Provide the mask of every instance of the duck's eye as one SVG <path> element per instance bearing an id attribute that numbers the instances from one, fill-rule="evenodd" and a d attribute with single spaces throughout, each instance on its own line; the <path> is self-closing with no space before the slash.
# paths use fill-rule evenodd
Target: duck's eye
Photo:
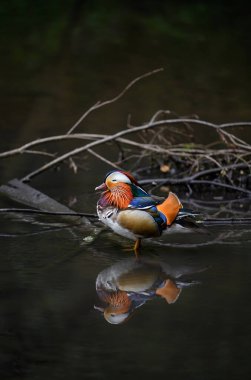
<path id="1" fill-rule="evenodd" d="M 113 179 L 112 182 L 117 182 L 117 180 L 115 179 Z"/>

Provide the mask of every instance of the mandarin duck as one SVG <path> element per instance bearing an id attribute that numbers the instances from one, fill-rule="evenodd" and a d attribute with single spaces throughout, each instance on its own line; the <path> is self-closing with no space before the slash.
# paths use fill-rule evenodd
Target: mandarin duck
<path id="1" fill-rule="evenodd" d="M 138 308 L 142 307 L 145 303 L 155 298 L 162 298 L 169 304 L 175 303 L 179 297 L 183 287 L 191 287 L 199 282 L 185 278 L 207 269 L 197 265 L 185 264 L 170 264 L 169 262 L 144 259 L 139 260 L 127 259 L 114 264 L 99 273 L 96 280 L 96 291 L 99 298 L 104 304 L 104 306 L 94 306 L 95 309 L 103 313 L 105 320 L 112 324 L 120 324 L 128 320 Z"/>
<path id="2" fill-rule="evenodd" d="M 97 204 L 97 213 L 100 221 L 109 227 L 118 234 L 135 241 L 134 247 L 134 251 L 137 257 L 139 252 L 142 238 L 146 238 L 159 237 L 165 229 L 167 229 L 174 225 L 184 226 L 187 222 L 197 227 L 194 217 L 195 213 L 184 210 L 181 203 L 178 198 L 174 193 L 170 192 L 168 196 L 164 201 L 158 197 L 152 196 L 145 191 L 138 183 L 131 173 L 119 170 L 115 170 L 108 173 L 105 178 L 103 183 L 94 189 L 102 192 Z"/>

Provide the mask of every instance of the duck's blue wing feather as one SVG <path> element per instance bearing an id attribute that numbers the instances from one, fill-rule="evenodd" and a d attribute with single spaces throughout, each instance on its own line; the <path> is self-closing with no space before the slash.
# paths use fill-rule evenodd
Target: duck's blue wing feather
<path id="1" fill-rule="evenodd" d="M 132 201 L 130 203 L 128 207 L 131 208 L 144 209 L 148 209 L 152 207 L 156 207 L 157 204 L 159 204 L 159 201 L 153 199 L 153 198 L 149 196 L 146 196 L 142 197 L 134 197 Z"/>

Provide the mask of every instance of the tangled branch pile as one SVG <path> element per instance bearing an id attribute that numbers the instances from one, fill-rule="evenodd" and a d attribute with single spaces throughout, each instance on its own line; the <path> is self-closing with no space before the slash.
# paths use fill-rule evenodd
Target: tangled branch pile
<path id="1" fill-rule="evenodd" d="M 141 179 L 140 184 L 170 185 L 185 186 L 189 193 L 196 191 L 222 189 L 229 190 L 247 196 L 251 196 L 251 145 L 238 136 L 238 130 L 251 127 L 251 122 L 216 124 L 201 120 L 196 117 L 176 117 L 170 111 L 158 110 L 148 122 L 138 126 L 132 126 L 129 120 L 126 128 L 112 135 L 81 133 L 76 133 L 76 129 L 92 111 L 115 102 L 122 97 L 129 88 L 141 79 L 160 71 L 159 69 L 134 79 L 119 95 L 112 99 L 104 102 L 99 102 L 86 111 L 70 130 L 66 134 L 49 137 L 32 141 L 18 148 L 0 154 L 0 158 L 26 153 L 43 154 L 47 162 L 41 167 L 25 176 L 21 181 L 28 181 L 43 172 L 62 163 L 68 163 L 73 170 L 77 172 L 79 159 L 85 151 L 94 156 L 99 160 L 104 161 L 112 167 L 131 171 Z M 53 142 L 59 141 L 63 144 L 67 140 L 76 140 L 77 147 L 58 156 L 50 152 Z M 209 130 L 215 135 L 214 141 L 207 145 L 196 143 L 196 133 L 202 129 L 206 135 Z M 109 149 L 106 150 L 107 156 L 93 149 L 109 144 Z M 115 160 L 110 159 L 111 145 L 117 155 Z M 43 151 L 33 150 L 37 146 L 44 146 Z M 153 177 L 149 179 L 144 179 L 145 175 Z M 82 145 L 82 141 L 88 142 Z"/>

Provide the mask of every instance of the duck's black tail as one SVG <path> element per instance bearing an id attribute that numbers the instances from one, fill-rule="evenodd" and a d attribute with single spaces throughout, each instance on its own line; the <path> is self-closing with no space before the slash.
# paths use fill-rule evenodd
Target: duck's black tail
<path id="1" fill-rule="evenodd" d="M 198 228 L 205 227 L 203 218 L 202 214 L 198 213 L 188 209 L 182 208 L 179 212 L 175 220 L 176 223 L 181 225 L 182 227 L 191 228 Z"/>

